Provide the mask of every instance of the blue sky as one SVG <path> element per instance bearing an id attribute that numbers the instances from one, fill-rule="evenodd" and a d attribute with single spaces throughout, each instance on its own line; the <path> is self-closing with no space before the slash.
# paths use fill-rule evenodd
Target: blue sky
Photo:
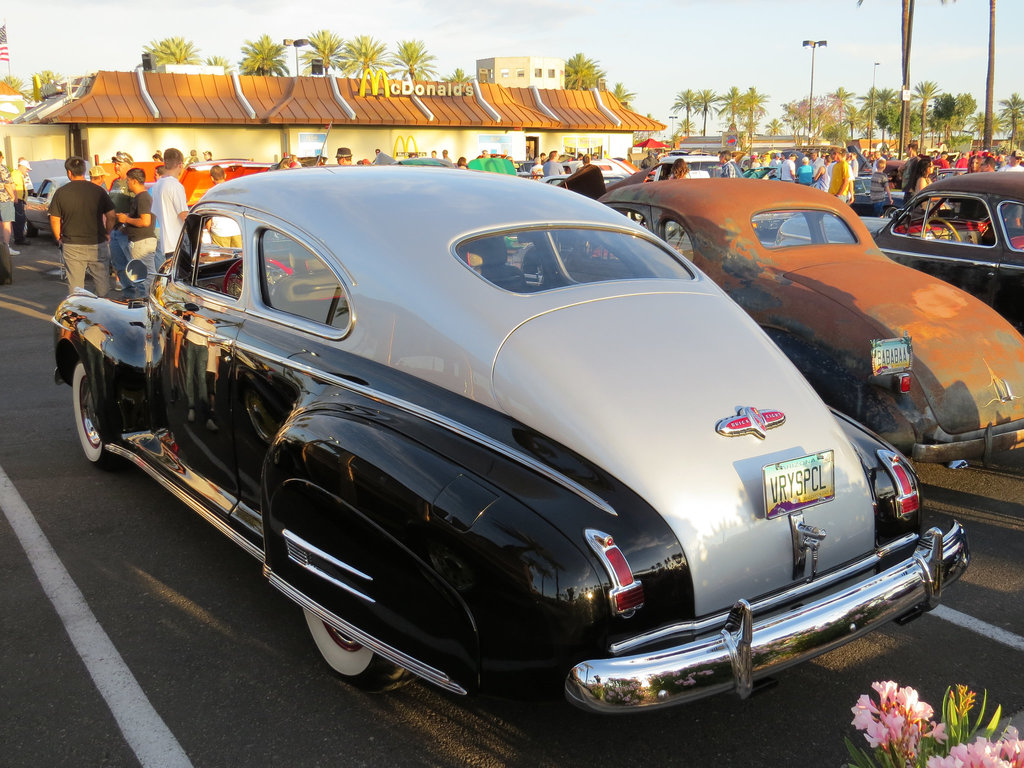
<path id="1" fill-rule="evenodd" d="M 525 0 L 499 5 L 473 0 L 426 4 L 419 0 L 377 0 L 365 3 L 283 3 L 278 0 L 225 0 L 149 2 L 46 0 L 46 19 L 34 3 L 21 3 L 5 8 L 11 58 L 10 73 L 25 79 L 42 68 L 75 75 L 102 69 L 133 70 L 146 42 L 181 35 L 195 42 L 202 56 L 221 55 L 237 62 L 243 43 L 266 33 L 277 39 L 301 37 L 326 28 L 344 37 L 366 33 L 392 46 L 397 40 L 420 39 L 435 56 L 442 77 L 458 67 L 472 73 L 477 58 L 519 55 L 569 57 L 578 51 L 599 62 L 611 85 L 619 81 L 636 94 L 634 109 L 667 123 L 675 94 L 686 89 L 756 88 L 770 96 L 769 118 L 781 116 L 781 104 L 807 97 L 812 53 L 800 45 L 803 39 L 828 40 L 815 56 L 815 93 L 822 94 L 841 86 L 861 95 L 870 88 L 874 72 L 878 87 L 899 87 L 900 0 L 826 0 L 684 0 L 631 3 L 608 0 Z M 987 49 L 988 0 L 917 0 L 911 81 L 934 80 L 947 92 L 971 92 L 983 106 Z M 996 101 L 1024 89 L 1024 0 L 997 0 Z"/>

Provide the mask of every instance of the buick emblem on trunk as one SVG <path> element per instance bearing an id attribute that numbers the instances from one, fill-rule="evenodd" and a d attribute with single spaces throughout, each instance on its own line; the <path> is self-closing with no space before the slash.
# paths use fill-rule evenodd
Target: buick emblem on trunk
<path id="1" fill-rule="evenodd" d="M 751 407 L 738 407 L 736 415 L 719 420 L 716 426 L 716 431 L 720 434 L 726 436 L 740 436 L 752 434 L 761 439 L 766 438 L 766 431 L 780 426 L 785 423 L 786 418 L 783 412 L 776 410 L 761 410 Z"/>

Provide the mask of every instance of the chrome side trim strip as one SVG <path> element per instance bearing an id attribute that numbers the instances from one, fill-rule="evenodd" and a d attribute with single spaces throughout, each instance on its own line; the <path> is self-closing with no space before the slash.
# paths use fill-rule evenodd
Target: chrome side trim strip
<path id="1" fill-rule="evenodd" d="M 371 604 L 376 603 L 374 599 L 345 582 L 333 576 L 318 565 L 317 560 L 325 561 L 336 568 L 368 581 L 374 581 L 371 577 L 321 550 L 285 528 L 283 534 L 289 559 L 314 575 L 351 594 Z"/>
<path id="2" fill-rule="evenodd" d="M 233 529 L 220 517 L 208 509 L 184 491 L 173 484 L 147 462 L 133 452 L 116 445 L 105 445 L 106 450 L 130 461 L 148 474 L 166 489 L 190 507 L 202 517 L 249 554 L 262 562 L 264 558 L 263 550 L 255 545 Z"/>
<path id="3" fill-rule="evenodd" d="M 367 647 L 393 663 L 446 690 L 463 695 L 467 693 L 465 689 L 452 680 L 447 674 L 398 650 L 355 627 L 318 604 L 293 587 L 265 565 L 264 574 L 272 585 L 299 606 L 313 613 L 347 637 L 352 639 Z"/>
<path id="4" fill-rule="evenodd" d="M 917 534 L 908 534 L 878 549 L 871 555 L 838 570 L 820 577 L 811 582 L 803 582 L 789 589 L 763 599 L 749 603 L 751 610 L 756 613 L 768 612 L 783 604 L 799 602 L 803 599 L 875 567 L 880 560 L 920 539 Z M 617 655 L 642 646 L 676 636 L 690 636 L 704 633 L 725 624 L 732 611 L 725 611 L 699 620 L 677 623 L 609 645 L 610 654 Z"/>
<path id="5" fill-rule="evenodd" d="M 661 708 L 732 690 L 749 695 L 754 681 L 828 651 L 902 617 L 910 617 L 933 608 L 944 583 L 955 581 L 964 573 L 970 561 L 966 532 L 955 521 L 947 534 L 934 527 L 925 534 L 913 555 L 892 567 L 836 593 L 778 614 L 756 619 L 744 601 L 737 601 L 724 628 L 685 644 L 630 656 L 584 660 L 572 667 L 564 682 L 566 699 L 584 709 L 605 714 Z"/>
<path id="6" fill-rule="evenodd" d="M 291 359 L 269 354 L 262 350 L 236 342 L 234 348 L 256 357 L 266 359 L 287 368 L 293 368 L 313 378 L 349 391 L 380 403 L 399 409 L 478 444 L 526 467 L 565 488 L 610 515 L 617 516 L 615 510 L 601 498 L 575 481 L 556 471 L 534 458 L 461 423 L 400 398 L 395 398 L 372 388 L 358 384 L 348 379 L 321 371 Z"/>
<path id="7" fill-rule="evenodd" d="M 998 262 L 982 260 L 961 258 L 950 256 L 939 255 L 930 253 L 914 252 L 891 248 L 882 248 L 883 253 L 887 255 L 893 254 L 903 256 L 920 260 L 924 259 L 948 262 L 952 263 L 995 268 L 999 266 Z M 974 247 L 990 249 L 995 246 L 972 246 Z M 929 243 L 936 242 L 947 242 L 928 240 Z M 963 245 L 963 243 L 954 242 L 953 244 Z"/>

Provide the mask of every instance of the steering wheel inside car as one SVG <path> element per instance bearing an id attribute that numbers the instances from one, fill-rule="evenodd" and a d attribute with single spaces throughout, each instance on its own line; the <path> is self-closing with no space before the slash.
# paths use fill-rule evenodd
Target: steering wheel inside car
<path id="1" fill-rule="evenodd" d="M 223 281 L 223 292 L 234 297 L 240 296 L 242 288 L 243 264 L 243 259 L 239 258 L 226 272 Z M 267 285 L 273 285 L 283 277 L 293 274 L 294 271 L 275 259 L 267 259 Z"/>
<path id="2" fill-rule="evenodd" d="M 961 236 L 953 225 L 945 219 L 935 216 L 933 216 L 926 221 L 922 229 L 923 239 L 933 239 L 961 241 Z M 932 229 L 932 225 L 938 225 L 939 231 L 935 233 Z"/>

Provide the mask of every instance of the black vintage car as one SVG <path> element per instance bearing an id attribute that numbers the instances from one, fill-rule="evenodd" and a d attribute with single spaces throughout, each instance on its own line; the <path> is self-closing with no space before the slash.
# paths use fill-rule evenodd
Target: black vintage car
<path id="1" fill-rule="evenodd" d="M 874 234 L 875 242 L 889 258 L 936 276 L 965 290 L 992 306 L 1020 330 L 1024 328 L 1024 173 L 971 173 L 945 178 L 930 185 L 913 197 L 900 213 Z"/>
<path id="2" fill-rule="evenodd" d="M 504 176 L 429 168 L 334 167 L 252 175 L 217 185 L 192 209 L 172 258 L 143 301 L 122 302 L 76 292 L 56 309 L 56 361 L 60 379 L 68 383 L 84 456 L 100 466 L 131 461 L 255 557 L 271 584 L 302 608 L 316 646 L 333 669 L 357 686 L 386 690 L 415 675 L 450 692 L 567 699 L 599 713 L 661 707 L 732 689 L 749 696 L 756 680 L 860 636 L 887 621 L 912 618 L 936 605 L 942 587 L 960 577 L 969 559 L 963 528 L 924 531 L 913 466 L 886 443 L 854 422 L 829 411 L 774 345 L 715 284 L 667 245 L 603 205 L 564 190 Z M 242 233 L 242 248 L 218 247 L 203 234 L 216 218 L 232 219 Z"/>

